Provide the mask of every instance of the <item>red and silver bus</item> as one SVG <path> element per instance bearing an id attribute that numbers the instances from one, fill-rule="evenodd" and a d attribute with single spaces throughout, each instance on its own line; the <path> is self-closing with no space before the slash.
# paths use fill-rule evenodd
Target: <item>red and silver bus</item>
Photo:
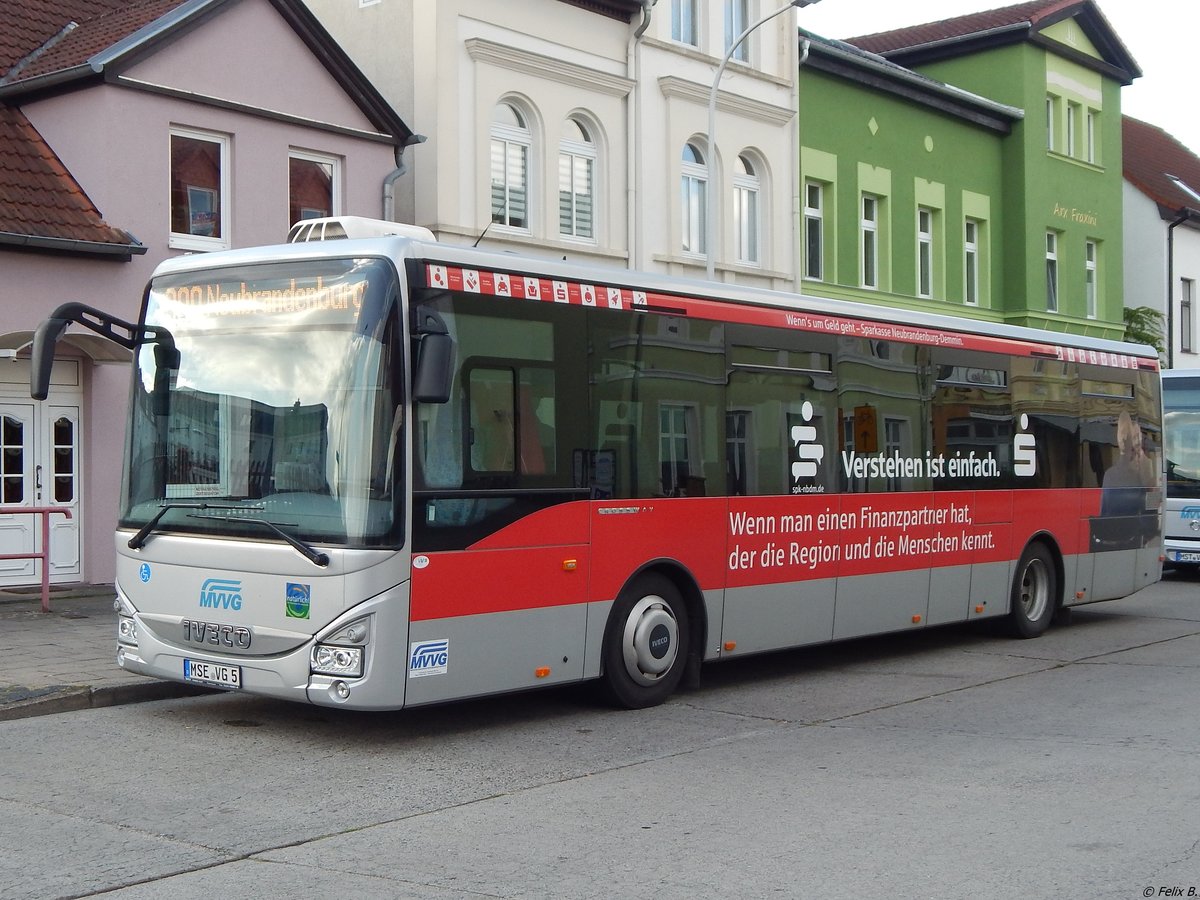
<path id="1" fill-rule="evenodd" d="M 1161 577 L 1162 421 L 1157 355 L 1147 348 L 980 322 L 444 245 L 380 222 L 308 222 L 286 246 L 187 256 L 162 263 L 149 283 L 136 325 L 69 303 L 39 329 L 34 360 L 35 397 L 61 331 L 74 321 L 126 344 L 134 354 L 128 445 L 117 543 L 118 663 L 130 672 L 330 706 L 390 709 L 597 678 L 624 707 L 656 705 L 707 664 L 768 651 L 974 620 L 999 619 L 1021 638 L 1040 635 L 1062 608 L 1127 595 Z M 377 235 L 313 241 L 360 229 Z"/>

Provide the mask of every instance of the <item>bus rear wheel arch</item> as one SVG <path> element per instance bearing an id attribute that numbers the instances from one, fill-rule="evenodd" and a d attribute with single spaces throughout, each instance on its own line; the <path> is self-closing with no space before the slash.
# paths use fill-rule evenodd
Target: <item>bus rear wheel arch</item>
<path id="1" fill-rule="evenodd" d="M 630 581 L 617 597 L 609 616 L 602 653 L 604 687 L 609 699 L 616 705 L 630 709 L 640 709 L 660 704 L 677 689 L 687 667 L 693 639 L 692 619 L 683 593 L 672 580 L 661 572 L 640 573 Z"/>
<path id="2" fill-rule="evenodd" d="M 1031 638 L 1039 636 L 1045 632 L 1059 610 L 1061 601 L 1059 568 L 1053 552 L 1043 541 L 1035 540 L 1026 547 L 1020 558 L 1014 571 L 1008 618 L 1009 631 L 1015 636 L 1021 638 Z"/>

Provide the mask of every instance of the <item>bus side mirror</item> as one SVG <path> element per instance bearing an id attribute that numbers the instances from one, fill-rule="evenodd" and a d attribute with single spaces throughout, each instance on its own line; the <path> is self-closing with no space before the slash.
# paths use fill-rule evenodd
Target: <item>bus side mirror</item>
<path id="1" fill-rule="evenodd" d="M 36 400 L 46 400 L 50 381 L 56 343 L 72 320 L 64 318 L 50 317 L 39 324 L 34 336 L 31 358 L 31 397 Z"/>
<path id="2" fill-rule="evenodd" d="M 428 333 L 420 336 L 417 346 L 412 388 L 414 400 L 427 403 L 446 403 L 450 400 L 454 354 L 454 342 L 451 336 L 445 333 Z"/>

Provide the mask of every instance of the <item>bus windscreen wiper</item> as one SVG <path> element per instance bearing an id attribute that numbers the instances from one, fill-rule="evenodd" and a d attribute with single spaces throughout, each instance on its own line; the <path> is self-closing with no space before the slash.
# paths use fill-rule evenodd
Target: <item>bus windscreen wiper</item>
<path id="1" fill-rule="evenodd" d="M 270 530 L 317 566 L 326 567 L 330 560 L 327 554 L 312 547 L 284 531 L 279 525 L 268 520 L 242 516 L 230 516 L 202 515 L 190 514 L 190 518 L 209 519 L 234 523 L 251 523 L 263 526 Z M 246 509 L 243 507 L 213 507 L 219 509 Z M 294 527 L 296 523 L 282 523 Z"/>
<path id="2" fill-rule="evenodd" d="M 131 549 L 138 550 L 144 546 L 148 537 L 155 529 L 158 523 L 169 510 L 176 509 L 218 509 L 229 510 L 246 509 L 247 507 L 220 505 L 215 505 L 204 502 L 189 502 L 185 503 L 164 503 L 156 514 L 128 541 L 127 546 Z M 252 509 L 262 509 L 262 507 L 248 507 Z"/>

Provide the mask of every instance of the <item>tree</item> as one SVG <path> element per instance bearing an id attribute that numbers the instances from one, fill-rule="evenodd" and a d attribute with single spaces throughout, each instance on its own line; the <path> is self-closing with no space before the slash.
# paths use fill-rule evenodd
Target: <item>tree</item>
<path id="1" fill-rule="evenodd" d="M 1161 356 L 1165 353 L 1165 346 L 1163 340 L 1163 314 L 1150 307 L 1143 306 L 1134 308 L 1124 307 L 1123 316 L 1125 328 L 1125 340 L 1132 343 L 1146 344 L 1155 348 Z"/>

